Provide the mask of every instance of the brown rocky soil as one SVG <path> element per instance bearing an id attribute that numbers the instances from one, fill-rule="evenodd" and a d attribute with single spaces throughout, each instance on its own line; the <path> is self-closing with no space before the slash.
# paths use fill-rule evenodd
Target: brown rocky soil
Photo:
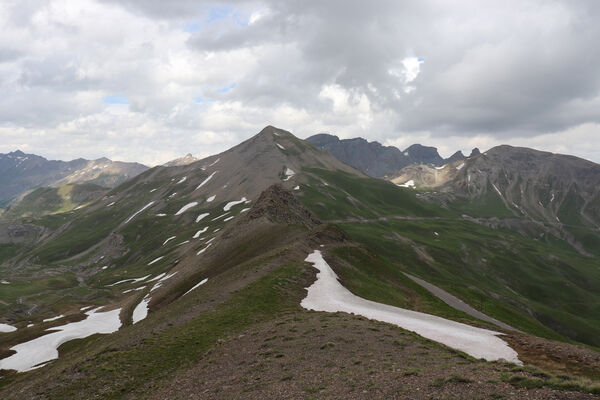
<path id="1" fill-rule="evenodd" d="M 536 375 L 511 364 L 479 361 L 421 338 L 411 333 L 390 325 L 343 313 L 331 314 L 312 312 L 297 312 L 250 329 L 242 334 L 223 340 L 193 367 L 179 374 L 152 395 L 152 399 L 390 399 L 592 399 L 594 395 L 578 392 L 554 390 L 546 387 L 529 389 L 517 387 L 503 381 L 515 376 L 529 378 Z"/>

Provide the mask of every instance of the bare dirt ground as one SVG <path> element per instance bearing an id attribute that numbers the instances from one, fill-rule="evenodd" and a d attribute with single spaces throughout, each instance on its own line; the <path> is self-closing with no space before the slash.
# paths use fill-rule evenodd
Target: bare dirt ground
<path id="1" fill-rule="evenodd" d="M 157 399 L 402 399 L 591 399 L 597 398 L 587 393 L 555 390 L 545 387 L 528 389 L 517 387 L 503 381 L 511 377 L 534 378 L 533 374 L 511 364 L 479 361 L 421 338 L 411 333 L 390 325 L 343 313 L 331 314 L 312 312 L 298 312 L 283 316 L 271 322 L 257 326 L 241 334 L 222 340 L 193 367 L 179 374 L 154 393 L 150 398 Z"/>

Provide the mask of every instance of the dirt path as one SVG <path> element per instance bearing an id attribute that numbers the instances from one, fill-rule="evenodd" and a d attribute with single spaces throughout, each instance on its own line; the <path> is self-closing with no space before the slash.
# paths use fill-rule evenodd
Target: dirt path
<path id="1" fill-rule="evenodd" d="M 463 301 L 440 288 L 430 283 L 407 273 L 403 273 L 409 278 L 423 287 L 448 305 L 456 309 L 481 320 L 494 324 L 506 330 L 519 332 L 521 332 L 507 324 L 493 318 L 475 309 Z"/>

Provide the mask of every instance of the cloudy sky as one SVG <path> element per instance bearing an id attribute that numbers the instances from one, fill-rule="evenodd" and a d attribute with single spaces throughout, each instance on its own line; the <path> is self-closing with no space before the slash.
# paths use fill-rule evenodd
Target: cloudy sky
<path id="1" fill-rule="evenodd" d="M 0 153 L 18 149 L 57 159 L 108 157 L 114 159 L 139 161 L 152 165 L 189 153 L 201 157 L 225 150 L 270 124 L 292 131 L 301 138 L 324 131 L 346 138 L 360 136 L 402 149 L 415 142 L 438 147 L 443 156 L 477 146 L 484 150 L 502 142 L 569 154 L 600 161 L 600 1 L 505 0 L 438 1 L 271 0 L 214 2 L 189 0 L 0 0 Z"/>

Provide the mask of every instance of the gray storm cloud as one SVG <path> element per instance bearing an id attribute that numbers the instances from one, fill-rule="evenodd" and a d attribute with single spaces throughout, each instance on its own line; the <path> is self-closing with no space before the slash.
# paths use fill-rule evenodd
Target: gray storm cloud
<path id="1" fill-rule="evenodd" d="M 564 152 L 600 161 L 600 146 L 595 139 L 600 125 L 600 25 L 600 5 L 594 1 L 374 1 L 236 1 L 220 2 L 132 0 L 60 0 L 41 2 L 9 2 L 1 5 L 0 27 L 4 33 L 0 43 L 0 133 L 3 137 L 0 152 L 27 144 L 30 150 L 61 158 L 102 155 L 140 160 L 147 163 L 160 162 L 190 151 L 201 156 L 223 150 L 268 124 L 277 124 L 304 137 L 324 130 L 344 137 L 359 136 L 401 146 L 417 142 L 437 146 L 447 152 L 476 145 L 483 148 L 505 142 Z M 105 99 L 115 94 L 127 98 L 128 106 L 108 105 Z M 74 143 L 66 149 L 46 150 L 52 141 Z M 129 139 L 142 137 L 137 147 L 125 152 Z M 105 153 L 89 154 L 95 143 Z"/>

